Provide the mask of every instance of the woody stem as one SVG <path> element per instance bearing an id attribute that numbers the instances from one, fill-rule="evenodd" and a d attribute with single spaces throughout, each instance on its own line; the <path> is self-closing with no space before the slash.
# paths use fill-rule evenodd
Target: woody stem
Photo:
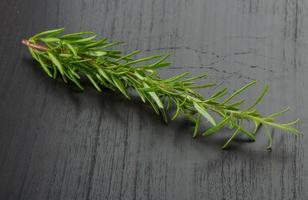
<path id="1" fill-rule="evenodd" d="M 35 49 L 41 51 L 47 51 L 48 49 L 49 48 L 43 45 L 31 43 L 29 40 L 25 39 L 23 39 L 22 41 L 22 45 L 23 44 L 33 49 Z"/>

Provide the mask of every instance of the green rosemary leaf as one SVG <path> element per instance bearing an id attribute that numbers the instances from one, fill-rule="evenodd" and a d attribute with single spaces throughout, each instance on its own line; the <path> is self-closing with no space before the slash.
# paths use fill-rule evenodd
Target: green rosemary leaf
<path id="1" fill-rule="evenodd" d="M 297 119 L 288 123 L 284 123 L 280 125 L 287 126 L 292 126 L 296 124 L 301 120 Z"/>
<path id="2" fill-rule="evenodd" d="M 98 73 L 110 83 L 114 83 L 113 82 L 111 79 L 111 77 L 106 74 L 105 71 L 100 68 L 98 68 Z"/>
<path id="3" fill-rule="evenodd" d="M 85 38 L 78 39 L 70 41 L 72 44 L 76 44 L 77 43 L 78 44 L 87 43 L 91 41 L 96 38 L 96 35 L 95 35 Z"/>
<path id="4" fill-rule="evenodd" d="M 132 65 L 138 63 L 147 61 L 155 59 L 161 56 L 148 56 L 150 57 L 146 57 L 131 61 L 126 63 L 125 66 Z"/>
<path id="5" fill-rule="evenodd" d="M 144 75 L 142 75 L 136 71 L 135 73 L 134 71 L 134 74 L 138 79 L 143 80 L 145 79 Z"/>
<path id="6" fill-rule="evenodd" d="M 170 66 L 172 64 L 169 62 L 164 62 L 162 63 L 156 64 L 155 66 L 151 67 L 145 67 L 143 68 L 147 68 L 156 69 L 166 67 L 166 66 Z"/>
<path id="7" fill-rule="evenodd" d="M 296 135 L 300 132 L 297 130 L 297 129 L 287 125 L 279 124 L 272 122 L 271 122 L 264 121 L 260 123 L 264 124 L 269 125 L 273 127 L 278 128 L 282 130 L 287 131 Z"/>
<path id="8" fill-rule="evenodd" d="M 107 44 L 106 44 L 102 46 L 99 47 L 100 49 L 104 49 L 108 48 L 121 44 L 123 44 L 123 42 L 115 42 Z"/>
<path id="9" fill-rule="evenodd" d="M 79 82 L 75 77 L 80 78 L 78 74 L 77 74 L 72 70 L 68 70 L 69 76 L 68 77 L 79 89 L 84 90 L 84 89 Z"/>
<path id="10" fill-rule="evenodd" d="M 206 110 L 206 109 L 197 103 L 195 102 L 193 102 L 193 104 L 196 110 L 205 118 L 214 126 L 216 126 L 216 123 L 214 119 Z"/>
<path id="11" fill-rule="evenodd" d="M 146 102 L 146 100 L 144 92 L 139 89 L 139 88 L 135 86 L 136 87 L 134 87 L 139 96 L 144 103 Z"/>
<path id="12" fill-rule="evenodd" d="M 58 71 L 56 66 L 55 65 L 51 66 L 53 67 L 53 79 L 56 79 L 57 77 Z"/>
<path id="13" fill-rule="evenodd" d="M 211 83 L 207 83 L 199 85 L 190 86 L 190 88 L 194 89 L 201 88 L 206 88 L 215 86 L 217 84 Z"/>
<path id="14" fill-rule="evenodd" d="M 77 49 L 76 51 L 75 46 L 74 48 L 71 44 L 64 42 L 64 45 L 71 51 L 74 56 L 77 56 Z"/>
<path id="15" fill-rule="evenodd" d="M 254 141 L 256 140 L 255 136 L 251 133 L 240 126 L 235 124 L 235 128 L 236 126 L 239 130 L 240 131 L 246 135 Z"/>
<path id="16" fill-rule="evenodd" d="M 240 129 L 239 128 L 237 129 L 236 130 L 230 138 L 222 147 L 222 149 L 223 149 L 227 148 L 232 141 L 237 135 L 239 133 Z"/>
<path id="17" fill-rule="evenodd" d="M 268 128 L 269 127 L 265 126 L 265 131 L 268 138 L 269 143 L 267 147 L 268 150 L 271 150 L 273 141 L 271 133 Z"/>
<path id="18" fill-rule="evenodd" d="M 38 61 L 42 67 L 44 71 L 48 74 L 48 76 L 52 77 L 52 75 L 48 68 L 47 64 L 39 57 L 37 57 Z"/>
<path id="19" fill-rule="evenodd" d="M 66 75 L 61 75 L 62 79 L 66 84 L 67 82 L 67 80 Z"/>
<path id="20" fill-rule="evenodd" d="M 62 53 L 58 55 L 60 56 L 58 57 L 69 58 L 73 56 L 74 55 L 63 53 Z"/>
<path id="21" fill-rule="evenodd" d="M 269 90 L 269 86 L 268 85 L 266 86 L 265 87 L 263 91 L 259 96 L 255 102 L 256 103 L 254 103 L 248 108 L 247 109 L 247 110 L 251 110 L 251 109 L 255 108 L 256 105 L 263 99 L 265 95 L 268 91 Z"/>
<path id="22" fill-rule="evenodd" d="M 172 120 L 177 119 L 175 118 L 179 115 L 181 106 L 177 100 L 175 100 L 176 106 L 176 110 L 174 114 L 171 119 Z"/>
<path id="23" fill-rule="evenodd" d="M 33 49 L 29 48 L 28 47 L 30 54 L 31 54 L 33 58 L 36 58 L 34 59 L 38 61 L 38 57 L 34 51 Z"/>
<path id="24" fill-rule="evenodd" d="M 140 50 L 136 50 L 126 55 L 119 57 L 121 58 L 116 59 L 116 62 L 121 60 L 125 60 L 131 57 L 132 56 L 140 53 Z"/>
<path id="25" fill-rule="evenodd" d="M 69 68 L 68 71 L 70 74 L 71 75 L 76 77 L 76 78 L 80 79 L 80 75 L 76 72 L 75 71 L 73 68 Z"/>
<path id="26" fill-rule="evenodd" d="M 281 110 L 281 111 L 268 115 L 267 117 L 273 118 L 281 115 L 285 113 L 291 109 L 289 107 L 285 107 L 287 108 Z"/>
<path id="27" fill-rule="evenodd" d="M 165 55 L 167 56 L 164 56 L 160 59 L 154 63 L 149 65 L 147 68 L 156 68 L 164 66 L 162 65 L 165 60 L 169 57 L 169 55 Z M 169 62 L 168 65 L 170 64 Z M 167 64 L 166 62 L 165 64 Z"/>
<path id="28" fill-rule="evenodd" d="M 30 38 L 34 40 L 35 39 L 44 35 L 49 36 L 54 36 L 59 34 L 64 31 L 64 28 L 59 28 L 61 29 L 55 29 L 42 32 L 37 34 Z"/>
<path id="29" fill-rule="evenodd" d="M 197 80 L 202 78 L 207 77 L 208 74 L 207 73 L 203 73 L 203 74 L 196 76 L 194 76 L 190 78 L 184 80 L 182 80 L 186 82 L 189 81 Z"/>
<path id="30" fill-rule="evenodd" d="M 224 104 L 228 102 L 236 96 L 245 90 L 249 87 L 255 84 L 256 82 L 257 81 L 253 81 L 249 83 L 244 86 L 238 90 L 236 91 L 225 100 L 221 103 Z"/>
<path id="31" fill-rule="evenodd" d="M 201 116 L 202 115 L 198 114 L 195 126 L 193 136 L 195 138 L 197 136 L 200 124 Z"/>
<path id="32" fill-rule="evenodd" d="M 164 80 L 164 82 L 174 82 L 190 74 L 188 73 L 190 72 L 184 72 L 186 73 L 182 73 L 178 75 L 174 76 Z"/>
<path id="33" fill-rule="evenodd" d="M 119 54 L 122 54 L 122 52 L 117 50 L 104 49 L 104 51 L 106 51 L 109 55 L 110 56 L 114 56 L 119 57 Z M 103 49 L 101 48 L 95 48 L 98 49 Z"/>
<path id="34" fill-rule="evenodd" d="M 236 107 L 244 103 L 246 101 L 242 99 L 238 101 L 231 104 L 228 104 L 227 107 L 233 108 L 231 107 Z"/>
<path id="35" fill-rule="evenodd" d="M 255 128 L 254 129 L 252 133 L 255 134 L 256 134 L 259 129 L 260 128 L 262 124 L 260 122 L 254 121 Z"/>
<path id="36" fill-rule="evenodd" d="M 111 76 L 111 77 L 113 81 L 116 86 L 122 93 L 123 94 L 129 99 L 130 99 L 130 97 L 126 90 L 126 89 L 123 84 L 116 76 L 112 75 Z"/>
<path id="37" fill-rule="evenodd" d="M 217 126 L 212 127 L 204 132 L 202 135 L 204 136 L 208 136 L 213 134 L 214 133 L 215 133 L 225 126 L 229 121 L 230 119 L 230 117 L 227 117 L 225 118 L 216 125 Z"/>
<path id="38" fill-rule="evenodd" d="M 157 105 L 160 109 L 164 109 L 164 107 L 162 103 L 159 98 L 155 92 L 148 92 L 149 94 L 156 103 Z M 149 88 L 149 85 L 145 83 L 143 83 L 145 88 Z"/>
<path id="39" fill-rule="evenodd" d="M 100 57 L 103 56 L 107 54 L 105 51 L 88 51 L 83 53 L 85 55 L 87 55 L 96 57 Z"/>
<path id="40" fill-rule="evenodd" d="M 78 38 L 83 36 L 86 35 L 96 35 L 92 32 L 76 32 L 74 33 L 66 34 L 61 36 L 60 38 L 63 39 L 68 39 L 73 38 L 74 40 L 77 36 Z"/>
<path id="41" fill-rule="evenodd" d="M 85 63 L 91 61 L 91 59 L 83 59 L 79 60 L 76 60 L 68 62 L 71 64 L 78 64 L 79 63 L 80 64 Z"/>
<path id="42" fill-rule="evenodd" d="M 168 119 L 165 109 L 160 109 L 160 111 L 163 117 L 164 122 L 167 123 L 168 121 Z"/>
<path id="43" fill-rule="evenodd" d="M 84 49 L 88 49 L 92 48 L 99 47 L 99 45 L 105 45 L 107 40 L 107 38 L 102 38 L 104 39 L 101 39 L 95 42 L 91 43 L 87 45 L 85 45 L 81 48 Z"/>
<path id="44" fill-rule="evenodd" d="M 49 58 L 52 62 L 57 68 L 61 74 L 62 75 L 64 75 L 64 71 L 63 67 L 61 63 L 51 52 L 47 52 L 47 53 L 49 57 Z"/>
<path id="45" fill-rule="evenodd" d="M 97 84 L 92 77 L 88 74 L 87 76 L 86 74 L 87 77 L 96 89 L 101 92 L 101 90 Z"/>
<path id="46" fill-rule="evenodd" d="M 150 95 L 145 94 L 145 97 L 152 107 L 155 112 L 159 115 L 159 108 L 158 108 L 156 103 L 152 101 L 154 100 L 150 97 L 148 96 Z"/>
<path id="47" fill-rule="evenodd" d="M 62 41 L 58 38 L 53 37 L 49 37 L 47 38 L 40 38 L 40 41 L 47 43 L 58 42 Z"/>
<path id="48" fill-rule="evenodd" d="M 213 95 L 208 98 L 212 100 L 225 96 L 227 94 L 228 90 L 227 88 L 224 88 L 220 90 L 213 94 Z"/>

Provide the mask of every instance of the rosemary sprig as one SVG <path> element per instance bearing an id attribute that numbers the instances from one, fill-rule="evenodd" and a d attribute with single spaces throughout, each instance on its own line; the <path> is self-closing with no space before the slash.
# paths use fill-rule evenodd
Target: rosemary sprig
<path id="1" fill-rule="evenodd" d="M 206 76 L 205 74 L 188 78 L 189 73 L 184 73 L 165 79 L 161 79 L 157 73 L 157 69 L 171 65 L 166 61 L 169 56 L 152 56 L 135 59 L 134 56 L 140 51 L 134 51 L 128 54 L 124 54 L 120 51 L 111 49 L 111 47 L 118 45 L 120 42 L 108 42 L 106 38 L 96 40 L 96 35 L 91 32 L 80 32 L 62 35 L 63 29 L 56 29 L 39 33 L 27 40 L 22 41 L 28 47 L 31 54 L 40 64 L 47 75 L 55 79 L 59 76 L 66 82 L 70 81 L 82 90 L 84 89 L 80 80 L 84 77 L 88 79 L 92 84 L 94 88 L 100 91 L 102 87 L 120 91 L 126 98 L 130 99 L 130 93 L 127 89 L 132 88 L 139 96 L 144 103 L 149 103 L 157 114 L 161 114 L 167 123 L 168 118 L 167 113 L 169 113 L 172 104 L 176 109 L 171 119 L 176 119 L 179 115 L 183 115 L 193 122 L 195 125 L 193 136 L 209 136 L 213 134 L 218 133 L 220 129 L 226 126 L 235 131 L 222 148 L 226 148 L 239 133 L 244 134 L 255 141 L 255 134 L 261 125 L 265 126 L 266 131 L 269 142 L 269 150 L 272 144 L 272 137 L 269 131 L 269 127 L 277 128 L 298 135 L 298 130 L 292 126 L 297 123 L 298 119 L 288 123 L 280 123 L 276 121 L 276 117 L 284 113 L 288 110 L 284 110 L 268 115 L 261 115 L 256 106 L 263 98 L 268 91 L 267 85 L 253 104 L 245 109 L 239 109 L 245 100 L 242 99 L 232 103 L 231 101 L 238 95 L 256 83 L 256 81 L 249 83 L 228 96 L 226 87 L 206 98 L 195 90 L 199 88 L 204 88 L 211 87 L 215 84 L 209 83 L 200 85 L 193 82 Z M 204 132 L 200 132 L 200 123 L 203 118 L 212 126 Z M 252 132 L 245 129 L 244 120 L 254 124 L 255 128 Z"/>

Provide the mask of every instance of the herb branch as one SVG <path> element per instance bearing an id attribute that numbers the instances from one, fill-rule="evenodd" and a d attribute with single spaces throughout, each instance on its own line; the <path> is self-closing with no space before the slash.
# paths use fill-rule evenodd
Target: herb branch
<path id="1" fill-rule="evenodd" d="M 102 87 L 120 91 L 126 98 L 130 99 L 130 92 L 126 89 L 130 88 L 134 90 L 143 102 L 149 104 L 157 114 L 161 114 L 166 123 L 172 106 L 176 108 L 171 118 L 173 120 L 182 115 L 193 122 L 195 125 L 193 133 L 193 137 L 202 136 L 209 136 L 218 133 L 224 127 L 228 127 L 234 131 L 233 135 L 227 141 L 222 148 L 226 148 L 238 134 L 242 133 L 254 141 L 256 133 L 261 125 L 265 127 L 265 131 L 269 141 L 268 150 L 272 145 L 272 137 L 269 130 L 270 127 L 279 129 L 297 135 L 299 131 L 292 126 L 297 123 L 299 119 L 286 123 L 280 123 L 275 119 L 289 110 L 288 108 L 272 114 L 267 115 L 263 115 L 256 109 L 256 105 L 261 102 L 268 91 L 269 87 L 267 85 L 264 89 L 252 104 L 247 109 L 240 109 L 240 106 L 244 103 L 244 99 L 233 102 L 234 98 L 255 84 L 256 80 L 251 82 L 229 95 L 227 88 L 219 90 L 210 96 L 206 98 L 196 90 L 211 87 L 215 85 L 211 83 L 201 84 L 196 84 L 195 80 L 204 78 L 207 74 L 203 74 L 198 76 L 188 77 L 189 73 L 184 73 L 165 79 L 161 79 L 157 73 L 157 69 L 171 65 L 167 60 L 168 56 L 152 56 L 136 59 L 133 57 L 141 51 L 134 51 L 128 54 L 124 54 L 120 51 L 111 48 L 121 43 L 118 42 L 110 42 L 105 38 L 97 40 L 95 34 L 91 32 L 79 32 L 68 34 L 61 34 L 65 29 L 56 29 L 39 33 L 28 39 L 21 42 L 28 47 L 31 54 L 48 76 L 55 79 L 60 76 L 66 84 L 69 80 L 82 90 L 84 89 L 80 81 L 84 77 L 88 79 L 96 90 L 101 91 Z M 200 126 L 203 119 L 212 127 L 201 133 Z M 244 122 L 251 122 L 254 126 L 254 130 L 251 131 L 244 127 Z"/>

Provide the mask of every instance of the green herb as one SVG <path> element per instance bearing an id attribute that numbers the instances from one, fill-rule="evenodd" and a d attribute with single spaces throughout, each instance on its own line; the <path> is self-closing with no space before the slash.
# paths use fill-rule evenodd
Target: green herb
<path id="1" fill-rule="evenodd" d="M 120 43 L 116 42 L 111 43 L 104 39 L 96 40 L 96 35 L 91 32 L 80 32 L 63 35 L 64 29 L 57 29 L 40 33 L 32 37 L 28 40 L 23 40 L 23 44 L 28 46 L 32 56 L 39 62 L 42 68 L 50 77 L 56 78 L 60 75 L 65 82 L 70 81 L 83 91 L 83 87 L 80 80 L 83 77 L 87 78 L 94 88 L 101 92 L 101 88 L 107 88 L 120 91 L 123 95 L 129 99 L 131 93 L 127 90 L 130 88 L 136 92 L 144 103 L 151 105 L 155 112 L 162 115 L 166 123 L 169 118 L 167 114 L 171 112 L 172 105 L 176 108 L 171 119 L 172 121 L 181 115 L 192 121 L 195 125 L 193 136 L 208 136 L 219 132 L 224 127 L 228 127 L 235 131 L 223 146 L 223 149 L 227 147 L 237 135 L 241 133 L 255 141 L 255 135 L 260 126 L 264 124 L 269 142 L 268 148 L 271 148 L 272 142 L 272 136 L 269 130 L 269 127 L 280 129 L 298 135 L 298 130 L 292 126 L 299 120 L 297 120 L 287 123 L 281 123 L 277 122 L 276 117 L 284 113 L 288 110 L 284 110 L 268 115 L 262 115 L 255 107 L 263 98 L 268 91 L 268 85 L 252 104 L 245 109 L 240 109 L 240 106 L 244 103 L 243 99 L 232 103 L 231 101 L 238 95 L 256 83 L 255 80 L 229 95 L 227 89 L 223 88 L 207 98 L 201 95 L 196 89 L 211 87 L 216 84 L 209 83 L 198 85 L 194 81 L 207 76 L 203 74 L 199 76 L 188 77 L 189 73 L 184 73 L 165 79 L 161 79 L 158 75 L 156 69 L 171 65 L 166 61 L 169 56 L 153 56 L 136 59 L 133 57 L 140 51 L 134 51 L 126 55 L 119 51 L 110 48 Z M 202 119 L 208 123 L 211 127 L 202 133 L 200 126 Z M 255 126 L 254 131 L 248 131 L 244 125 L 245 120 L 251 123 Z"/>

